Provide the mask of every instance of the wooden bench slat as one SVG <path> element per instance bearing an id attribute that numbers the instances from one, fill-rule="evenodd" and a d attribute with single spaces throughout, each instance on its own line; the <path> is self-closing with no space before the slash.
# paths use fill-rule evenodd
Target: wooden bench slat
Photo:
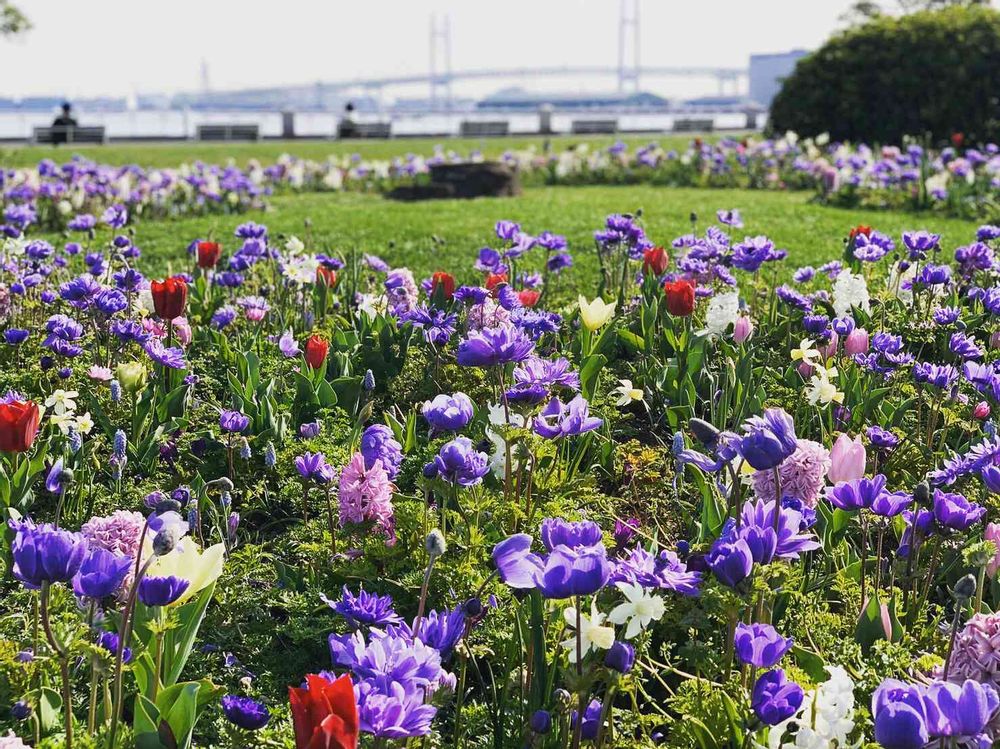
<path id="1" fill-rule="evenodd" d="M 49 126 L 47 127 L 37 127 L 33 128 L 32 142 L 45 144 L 66 143 L 96 143 L 100 144 L 106 142 L 106 132 L 104 126 Z"/>
<path id="2" fill-rule="evenodd" d="M 203 141 L 260 140 L 259 126 L 255 124 L 206 124 L 197 126 L 197 139 Z"/>
<path id="3" fill-rule="evenodd" d="M 460 132 L 463 137 L 506 137 L 509 133 L 509 121 L 463 121 L 460 125 Z"/>
<path id="4" fill-rule="evenodd" d="M 574 134 L 612 134 L 618 131 L 618 120 L 574 120 L 571 125 L 571 132 Z"/>

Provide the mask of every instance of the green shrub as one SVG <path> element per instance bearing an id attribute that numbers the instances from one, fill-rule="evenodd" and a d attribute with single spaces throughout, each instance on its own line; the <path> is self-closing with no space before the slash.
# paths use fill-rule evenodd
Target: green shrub
<path id="1" fill-rule="evenodd" d="M 772 105 L 771 126 L 776 131 L 792 130 L 806 137 L 828 132 L 835 139 L 898 144 L 905 135 L 922 137 L 928 132 L 937 142 L 962 132 L 968 140 L 986 140 L 1000 136 L 1000 97 L 995 85 L 1000 76 L 1000 13 L 985 7 L 956 7 L 938 11 L 916 13 L 897 18 L 880 15 L 868 23 L 839 33 L 813 53 L 799 61 L 793 74 L 787 79 Z"/>

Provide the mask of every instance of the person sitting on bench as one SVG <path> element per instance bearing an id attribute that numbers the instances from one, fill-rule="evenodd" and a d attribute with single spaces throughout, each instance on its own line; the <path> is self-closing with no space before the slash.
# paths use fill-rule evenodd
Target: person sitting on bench
<path id="1" fill-rule="evenodd" d="M 68 132 L 69 128 L 76 128 L 78 125 L 77 121 L 72 115 L 70 102 L 63 102 L 61 109 L 62 113 L 53 120 L 52 127 L 52 140 L 53 144 L 66 143 L 68 140 Z"/>

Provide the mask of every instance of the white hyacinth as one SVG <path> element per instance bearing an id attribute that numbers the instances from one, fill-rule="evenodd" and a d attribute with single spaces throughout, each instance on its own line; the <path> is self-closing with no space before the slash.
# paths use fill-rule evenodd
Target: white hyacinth
<path id="1" fill-rule="evenodd" d="M 852 746 L 848 739 L 854 728 L 854 683 L 841 666 L 826 666 L 830 677 L 827 681 L 806 692 L 801 707 L 795 715 L 768 730 L 767 749 L 828 749 L 832 747 L 847 749 Z"/>
<path id="2" fill-rule="evenodd" d="M 870 298 L 866 282 L 863 276 L 845 270 L 838 274 L 833 287 L 833 306 L 837 316 L 843 316 L 851 312 L 852 307 L 856 307 L 870 313 Z"/>
<path id="3" fill-rule="evenodd" d="M 735 324 L 739 314 L 739 291 L 732 291 L 722 294 L 717 294 L 710 299 L 706 315 L 706 327 L 703 332 L 714 337 L 721 335 L 731 325 Z"/>

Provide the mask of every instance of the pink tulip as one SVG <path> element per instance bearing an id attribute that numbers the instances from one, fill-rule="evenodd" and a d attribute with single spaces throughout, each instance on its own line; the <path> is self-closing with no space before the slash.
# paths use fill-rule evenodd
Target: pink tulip
<path id="1" fill-rule="evenodd" d="M 974 407 L 973 414 L 974 418 L 981 420 L 985 420 L 990 416 L 991 410 L 989 404 L 985 401 L 981 401 Z"/>
<path id="2" fill-rule="evenodd" d="M 172 321 L 174 334 L 182 346 L 187 346 L 192 341 L 192 329 L 186 317 L 177 317 Z"/>
<path id="3" fill-rule="evenodd" d="M 736 343 L 743 343 L 752 336 L 754 329 L 753 323 L 747 315 L 740 315 L 734 323 L 733 338 Z"/>
<path id="4" fill-rule="evenodd" d="M 824 360 L 827 360 L 835 356 L 837 352 L 839 340 L 839 337 L 836 331 L 830 330 L 831 336 L 828 342 L 824 345 L 817 348 Z"/>
<path id="5" fill-rule="evenodd" d="M 850 481 L 862 478 L 865 474 L 866 460 L 866 449 L 860 437 L 852 439 L 846 434 L 841 434 L 835 442 L 830 454 L 831 464 L 827 476 L 831 483 L 835 484 L 842 481 Z"/>
<path id="6" fill-rule="evenodd" d="M 996 576 L 998 569 L 1000 569 L 1000 524 L 996 523 L 988 523 L 984 531 L 984 540 L 992 541 L 997 545 L 998 549 L 992 560 L 987 563 L 987 572 L 991 578 Z"/>
<path id="7" fill-rule="evenodd" d="M 845 352 L 850 356 L 861 353 L 867 353 L 869 346 L 869 336 L 867 331 L 862 328 L 856 328 L 847 335 L 845 343 Z"/>

